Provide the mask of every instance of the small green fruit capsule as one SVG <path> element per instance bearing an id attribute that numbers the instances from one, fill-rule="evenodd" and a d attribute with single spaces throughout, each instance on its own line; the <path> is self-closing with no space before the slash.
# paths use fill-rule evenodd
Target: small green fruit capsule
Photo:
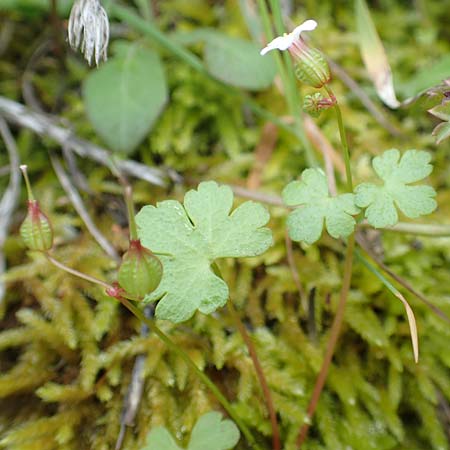
<path id="1" fill-rule="evenodd" d="M 34 200 L 28 200 L 28 212 L 26 217 L 20 228 L 20 233 L 23 240 L 26 245 L 30 250 L 43 251 L 50 250 L 53 244 L 53 231 L 49 219 L 40 209 L 38 201 Z"/>
<path id="2" fill-rule="evenodd" d="M 295 74 L 299 80 L 308 85 L 316 88 L 320 88 L 327 84 L 331 79 L 330 69 L 327 62 L 322 54 L 319 50 L 303 45 L 300 51 L 297 47 L 295 62 Z"/>
<path id="3" fill-rule="evenodd" d="M 304 99 L 303 109 L 304 111 L 305 112 L 313 117 L 318 117 L 320 114 L 323 108 L 321 107 L 321 103 L 324 99 L 322 94 L 317 92 L 311 95 L 306 95 Z"/>
<path id="4" fill-rule="evenodd" d="M 155 290 L 158 286 L 161 280 L 163 272 L 163 268 L 159 259 L 149 250 L 141 245 L 140 239 L 131 240 L 129 249 L 124 255 L 118 274 L 118 280 L 119 284 L 126 292 L 134 297 L 142 298 L 147 294 Z"/>

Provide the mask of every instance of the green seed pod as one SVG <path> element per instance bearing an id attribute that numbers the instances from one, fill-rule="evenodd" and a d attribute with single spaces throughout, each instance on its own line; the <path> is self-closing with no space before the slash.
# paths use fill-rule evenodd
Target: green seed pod
<path id="1" fill-rule="evenodd" d="M 147 294 L 155 290 L 158 286 L 161 280 L 163 272 L 163 268 L 159 259 L 149 250 L 141 245 L 140 239 L 131 240 L 129 249 L 124 255 L 118 274 L 118 280 L 119 284 L 126 292 L 134 297 L 142 298 Z"/>
<path id="2" fill-rule="evenodd" d="M 28 212 L 26 217 L 20 228 L 20 233 L 23 240 L 26 245 L 30 250 L 43 251 L 50 250 L 53 244 L 53 231 L 48 217 L 41 211 L 37 200 L 28 200 Z"/>
<path id="3" fill-rule="evenodd" d="M 319 50 L 303 45 L 300 51 L 296 49 L 295 68 L 295 73 L 298 79 L 308 85 L 317 88 L 321 88 L 331 80 L 330 70 L 327 62 L 322 54 Z"/>
<path id="4" fill-rule="evenodd" d="M 305 112 L 313 117 L 318 117 L 320 114 L 323 108 L 320 102 L 324 100 L 324 98 L 322 94 L 318 92 L 311 95 L 306 95 L 304 99 L 303 110 Z"/>

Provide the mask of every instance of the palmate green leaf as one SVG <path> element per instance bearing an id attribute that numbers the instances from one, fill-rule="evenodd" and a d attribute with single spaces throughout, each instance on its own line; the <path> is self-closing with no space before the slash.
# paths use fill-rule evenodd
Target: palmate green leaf
<path id="1" fill-rule="evenodd" d="M 187 450 L 230 450 L 236 445 L 240 438 L 239 430 L 233 422 L 229 420 L 223 420 L 221 414 L 217 412 L 210 412 L 200 417 L 192 431 L 190 441 Z M 147 445 L 141 450 L 183 450 L 177 444 L 168 431 L 163 427 L 158 427 L 150 431 L 147 440 Z"/>
<path id="2" fill-rule="evenodd" d="M 380 156 L 374 158 L 372 165 L 378 176 L 385 182 L 382 187 L 371 183 L 363 183 L 357 186 L 355 190 L 356 195 L 355 200 L 357 207 L 366 208 L 365 216 L 370 224 L 376 228 L 386 227 L 395 225 L 398 220 L 397 208 L 409 218 L 416 218 L 422 215 L 431 213 L 436 208 L 437 204 L 434 198 L 436 194 L 433 188 L 425 185 L 411 186 L 409 184 L 423 179 L 431 173 L 432 167 L 429 163 L 431 159 L 430 154 L 424 151 L 409 150 L 400 158 L 400 152 L 394 148 L 385 152 Z"/>
<path id="3" fill-rule="evenodd" d="M 158 55 L 136 43 L 131 44 L 119 41 L 116 45 L 116 55 L 110 59 L 98 69 L 90 73 L 83 86 L 83 96 L 88 116 L 94 128 L 110 148 L 116 151 L 130 153 L 139 144 L 149 131 L 166 103 L 168 96 L 165 75 Z"/>
<path id="4" fill-rule="evenodd" d="M 290 237 L 295 241 L 302 241 L 309 244 L 316 242 L 322 234 L 324 222 L 328 232 L 333 238 L 346 237 L 353 232 L 355 225 L 355 220 L 352 216 L 360 212 L 354 202 L 354 194 L 347 193 L 333 197 L 329 195 L 326 177 L 322 170 L 313 168 L 304 170 L 299 181 L 293 181 L 286 186 L 282 194 L 284 202 L 289 206 L 300 206 L 288 215 L 287 224 Z"/>
<path id="5" fill-rule="evenodd" d="M 252 90 L 260 90 L 269 87 L 272 83 L 276 73 L 276 67 L 272 58 L 261 58 L 259 51 L 259 46 L 250 41 L 232 37 L 223 34 L 215 31 L 209 31 L 205 36 L 205 63 L 210 73 L 215 77 L 223 82 L 234 86 Z"/>
<path id="6" fill-rule="evenodd" d="M 219 186 L 214 182 L 202 182 L 197 189 L 186 193 L 183 205 L 174 200 L 162 201 L 155 206 L 146 206 L 137 214 L 136 219 L 142 244 L 159 256 L 163 264 L 164 270 L 162 281 L 156 290 L 144 299 L 148 302 L 160 300 L 156 308 L 156 317 L 177 323 L 189 319 L 198 308 L 203 313 L 208 314 L 225 305 L 228 298 L 228 288 L 225 282 L 212 271 L 211 265 L 217 258 L 232 257 L 248 257 L 263 254 L 272 243 L 272 235 L 270 230 L 264 227 L 270 218 L 267 210 L 260 204 L 249 201 L 242 204 L 230 214 L 233 202 L 233 193 L 229 187 Z"/>

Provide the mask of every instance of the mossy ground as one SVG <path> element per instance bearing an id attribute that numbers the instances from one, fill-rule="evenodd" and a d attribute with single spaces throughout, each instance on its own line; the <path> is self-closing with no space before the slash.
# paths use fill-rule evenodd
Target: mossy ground
<path id="1" fill-rule="evenodd" d="M 136 355 L 144 355 L 144 390 L 134 425 L 128 428 L 123 449 L 139 450 L 152 426 L 165 425 L 183 442 L 200 414 L 221 407 L 191 371 L 154 336 L 142 337 L 138 321 L 100 290 L 50 266 L 43 256 L 25 251 L 17 232 L 23 212 L 18 211 L 4 250 L 9 265 L 5 278 L 7 293 L 0 309 L 0 448 L 11 450 L 106 450 L 114 447 L 119 431 L 122 411 Z M 402 290 L 416 314 L 420 339 L 420 363 L 414 362 L 404 308 L 366 268 L 356 260 L 342 335 L 305 449 L 406 450 L 449 449 L 450 426 L 450 326 L 414 296 Z M 304 291 L 301 297 L 289 267 L 285 241 L 285 208 L 270 206 L 275 244 L 264 256 L 236 262 L 222 261 L 220 269 L 231 290 L 231 296 L 252 333 L 273 394 L 280 422 L 285 450 L 292 450 L 322 359 L 342 280 L 343 246 L 325 235 L 316 247 L 293 246 L 293 258 Z M 132 180 L 138 206 L 168 198 L 181 198 L 187 189 L 206 178 L 245 187 L 250 173 L 259 172 L 258 190 L 277 194 L 306 167 L 301 144 L 286 131 L 264 130 L 274 137 L 270 157 L 260 169 L 255 149 L 261 141 L 264 123 L 233 97 L 168 54 L 164 55 L 172 99 L 151 134 L 131 157 L 150 165 L 169 167 L 181 173 L 186 181 L 164 189 Z M 68 50 L 62 37 L 55 49 L 47 12 L 19 1 L 0 17 L 2 37 L 11 29 L 12 37 L 0 51 L 0 95 L 23 102 L 35 102 L 44 110 L 70 120 L 79 136 L 101 145 L 86 118 L 79 92 L 88 70 L 82 59 Z M 436 147 L 431 132 L 437 122 L 426 112 L 434 99 L 424 99 L 397 111 L 382 111 L 403 134 L 394 137 L 382 127 L 336 76 L 332 86 L 343 107 L 356 181 L 367 178 L 370 158 L 389 148 L 430 150 L 435 168 L 429 180 L 438 192 L 439 209 L 425 222 L 448 223 L 450 215 L 450 163 L 448 142 Z M 179 327 L 163 322 L 160 326 L 207 372 L 269 448 L 270 424 L 253 366 L 226 308 L 209 317 L 199 314 Z M 373 16 L 386 48 L 400 93 L 408 91 L 415 74 L 449 52 L 450 29 L 445 25 L 450 7 L 448 0 L 405 2 L 385 0 L 372 5 Z M 57 238 L 54 255 L 70 266 L 102 279 L 114 280 L 116 264 L 101 251 L 79 219 L 51 169 L 47 150 L 61 151 L 51 140 L 38 138 L 26 129 L 13 128 L 22 162 L 28 164 L 36 196 L 52 220 Z M 450 237 L 424 237 L 383 231 L 370 236 L 383 262 L 450 317 L 449 265 L 450 261 Z M 378 103 L 360 58 L 355 38 L 352 2 L 326 2 L 296 3 L 293 21 L 313 15 L 321 25 L 320 44 Z M 119 184 L 106 168 L 86 159 L 77 161 L 91 189 L 82 196 L 97 225 L 119 251 L 127 250 L 126 215 Z M 201 26 L 216 27 L 230 34 L 246 36 L 246 26 L 235 1 L 218 2 L 169 0 L 155 3 L 161 28 L 191 30 Z M 259 103 L 281 116 L 287 111 L 277 87 L 253 96 Z M 329 111 L 315 121 L 337 150 L 339 141 L 334 115 Z M 315 289 L 313 321 L 308 313 L 308 294 Z M 9 163 L 1 142 L 0 168 Z M 139 39 L 135 33 L 117 29 L 131 39 Z M 0 191 L 6 188 L 7 176 L 0 177 Z"/>

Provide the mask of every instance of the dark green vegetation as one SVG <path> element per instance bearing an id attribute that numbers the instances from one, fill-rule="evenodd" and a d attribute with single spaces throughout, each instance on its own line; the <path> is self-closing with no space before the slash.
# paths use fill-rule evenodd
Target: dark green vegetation
<path id="1" fill-rule="evenodd" d="M 286 208 L 269 204 L 309 164 L 301 139 L 281 126 L 276 128 L 256 111 L 258 105 L 280 117 L 289 113 L 277 84 L 266 89 L 262 75 L 256 92 L 236 90 L 210 79 L 202 65 L 190 64 L 128 22 L 112 27 L 113 37 L 140 43 L 160 56 L 168 85 L 168 103 L 138 147 L 117 157 L 132 159 L 162 170 L 160 187 L 128 174 L 137 207 L 170 198 L 182 199 L 185 192 L 204 179 L 256 189 L 268 201 L 275 244 L 262 257 L 218 261 L 221 274 L 230 287 L 230 295 L 252 335 L 271 389 L 279 418 L 284 450 L 292 450 L 321 364 L 342 281 L 344 245 L 325 234 L 316 246 L 293 245 L 293 262 L 290 266 L 285 239 Z M 136 356 L 145 355 L 142 372 L 145 382 L 138 413 L 124 440 L 123 448 L 139 450 L 151 428 L 164 425 L 186 445 L 192 427 L 204 412 L 221 409 L 219 403 L 180 358 L 169 351 L 155 335 L 142 335 L 139 322 L 99 288 L 53 268 L 42 255 L 26 251 L 17 231 L 25 212 L 25 189 L 4 247 L 8 269 L 4 278 L 7 289 L 0 310 L 0 448 L 11 450 L 112 449 L 119 434 L 122 411 Z M 403 306 L 365 266 L 356 258 L 343 330 L 305 449 L 406 450 L 448 449 L 450 428 L 450 324 L 442 315 L 450 316 L 450 236 L 426 236 L 435 229 L 422 226 L 417 234 L 381 230 L 360 235 L 377 258 L 440 310 L 441 316 L 396 282 L 411 305 L 417 318 L 420 344 L 420 364 L 414 364 L 408 325 Z M 438 211 L 414 223 L 450 223 L 450 165 L 448 140 L 437 146 L 431 132 L 439 121 L 426 112 L 442 98 L 425 96 L 399 110 L 387 110 L 377 98 L 359 53 L 354 6 L 351 2 L 307 2 L 296 2 L 291 17 L 293 25 L 313 16 L 320 26 L 311 36 L 320 48 L 346 71 L 372 99 L 393 130 L 381 125 L 335 72 L 332 86 L 341 106 L 348 135 L 355 184 L 369 179 L 371 158 L 390 148 L 429 150 L 435 168 L 427 181 L 437 190 Z M 66 48 L 64 28 L 70 4 L 60 1 L 61 17 L 50 15 L 45 1 L 7 0 L 0 7 L 0 95 L 65 119 L 59 125 L 72 128 L 77 136 L 101 146 L 114 145 L 96 135 L 81 97 L 82 85 L 91 71 L 80 56 Z M 392 67 L 398 97 L 403 100 L 449 76 L 450 31 L 447 25 L 450 1 L 397 2 L 385 0 L 369 6 Z M 177 325 L 161 321 L 160 326 L 215 381 L 242 418 L 270 449 L 271 425 L 251 360 L 227 308 L 211 316 L 197 314 L 190 321 Z M 99 247 L 82 222 L 51 168 L 49 151 L 62 158 L 62 147 L 46 135 L 41 137 L 9 120 L 22 162 L 28 164 L 35 195 L 53 223 L 55 238 L 54 256 L 71 267 L 110 282 L 116 278 L 117 263 Z M 213 75 L 224 81 L 232 75 L 212 70 L 219 40 L 210 29 L 243 38 L 261 36 L 256 16 L 239 8 L 253 1 L 154 1 L 157 27 L 205 61 Z M 127 249 L 127 221 L 121 186 L 105 159 L 102 163 L 76 157 L 76 164 L 88 183 L 80 188 L 83 201 L 98 227 L 120 254 Z M 313 120 L 340 155 L 340 141 L 333 110 Z M 323 166 L 320 140 L 310 118 L 303 118 L 314 157 Z M 344 167 L 340 156 L 334 158 L 338 188 L 345 187 Z M 0 169 L 10 163 L 3 140 L 0 144 Z M 0 192 L 5 192 L 8 182 L 7 170 L 1 170 Z M 292 267 L 298 273 L 301 290 L 293 277 Z M 299 85 L 302 95 L 315 91 Z M 111 105 L 118 92 L 111 88 Z M 243 438 L 237 448 L 248 448 Z"/>

